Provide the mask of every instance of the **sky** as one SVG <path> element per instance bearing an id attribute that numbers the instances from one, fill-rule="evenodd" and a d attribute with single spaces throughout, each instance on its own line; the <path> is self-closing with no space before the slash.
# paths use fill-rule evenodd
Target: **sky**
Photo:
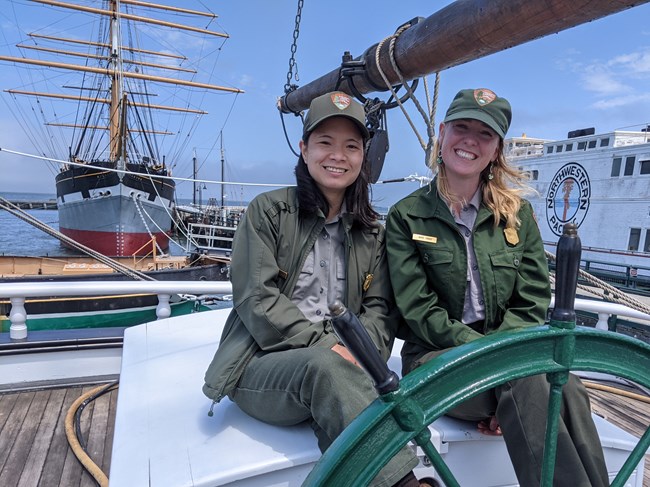
<path id="1" fill-rule="evenodd" d="M 650 123 L 650 2 L 640 6 L 515 47 L 441 72 L 436 127 L 455 93 L 460 89 L 486 87 L 509 99 L 513 107 L 513 119 L 508 135 L 561 139 L 574 129 L 595 127 L 597 134 Z M 173 175 L 183 177 L 192 176 L 192 155 L 198 154 L 200 179 L 221 180 L 220 143 L 224 146 L 225 180 L 240 182 L 290 184 L 294 182 L 293 170 L 296 160 L 286 141 L 276 102 L 284 92 L 295 23 L 297 1 L 242 0 L 223 2 L 188 0 L 179 4 L 200 9 L 207 7 L 220 16 L 209 28 L 230 34 L 226 41 L 213 40 L 212 58 L 206 57 L 211 82 L 244 90 L 239 96 L 228 93 L 208 94 L 192 101 L 211 113 L 202 118 L 193 139 L 182 142 L 185 151 L 179 155 Z M 393 32 L 402 23 L 416 16 L 428 17 L 451 2 L 418 0 L 357 2 L 305 0 L 295 58 L 301 86 L 339 67 L 343 51 L 350 51 L 355 57 Z M 0 55 L 21 55 L 15 44 L 25 40 L 27 32 L 45 28 L 44 32 L 75 31 L 63 22 L 81 23 L 77 17 L 63 16 L 61 9 L 37 5 L 23 0 L 0 0 Z M 427 174 L 422 148 L 398 108 L 388 112 L 388 132 L 391 144 L 380 179 L 393 179 L 415 174 Z M 45 162 L 1 152 L 0 157 L 0 192 L 54 192 L 54 171 Z M 0 147 L 28 153 L 36 150 L 14 115 L 11 96 L 3 92 L 0 107 Z M 52 90 L 60 92 L 57 85 L 64 81 L 43 68 L 19 68 L 1 60 L 0 90 L 23 87 L 25 76 L 52 74 L 48 82 Z M 374 185 L 373 194 L 376 205 L 386 208 L 419 186 L 414 182 Z M 246 201 L 267 188 L 236 185 L 226 187 L 227 203 Z M 295 150 L 301 134 L 301 119 L 289 114 L 285 119 L 287 134 Z M 220 195 L 220 185 L 209 184 L 200 192 L 203 201 Z M 176 192 L 180 198 L 192 198 L 193 184 L 179 181 Z M 412 104 L 407 106 L 420 134 L 426 134 L 426 127 Z M 169 37 L 169 41 L 193 51 L 189 41 Z M 424 93 L 420 87 L 417 98 L 424 103 Z M 62 129 L 56 132 L 65 140 L 66 132 Z M 63 139 L 58 146 L 65 147 L 70 143 Z M 22 78 L 13 77 L 18 68 Z M 372 95 L 387 98 L 384 92 Z M 89 0 L 73 0 L 86 5 Z"/>

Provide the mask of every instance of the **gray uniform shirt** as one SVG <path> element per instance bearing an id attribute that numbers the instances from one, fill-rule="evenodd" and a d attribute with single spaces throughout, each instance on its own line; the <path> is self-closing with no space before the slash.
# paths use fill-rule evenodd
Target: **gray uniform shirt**
<path id="1" fill-rule="evenodd" d="M 343 301 L 346 280 L 344 242 L 344 230 L 339 215 L 325 225 L 308 256 L 292 293 L 291 300 L 311 322 L 316 322 L 331 318 L 328 305 L 337 299 Z"/>
<path id="2" fill-rule="evenodd" d="M 473 245 L 473 229 L 480 205 L 482 196 L 482 192 L 479 188 L 471 199 L 461 210 L 460 215 L 454 217 L 459 229 L 465 240 L 467 252 L 467 282 L 462 319 L 462 323 L 468 324 L 485 320 L 485 305 L 477 260 Z"/>

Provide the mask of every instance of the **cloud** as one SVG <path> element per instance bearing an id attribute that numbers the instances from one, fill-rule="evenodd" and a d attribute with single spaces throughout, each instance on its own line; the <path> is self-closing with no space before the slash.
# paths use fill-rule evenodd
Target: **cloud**
<path id="1" fill-rule="evenodd" d="M 245 87 L 254 86 L 255 84 L 255 80 L 253 76 L 253 75 L 246 74 L 242 74 L 239 78 L 238 83 L 239 86 Z"/>
<path id="2" fill-rule="evenodd" d="M 608 64 L 610 66 L 617 70 L 620 70 L 622 76 L 632 74 L 642 76 L 646 75 L 650 76 L 650 48 L 633 53 L 622 55 L 611 60 Z"/>
<path id="3" fill-rule="evenodd" d="M 646 87 L 647 81 L 650 76 L 650 48 L 644 47 L 636 51 L 616 56 L 607 61 L 595 61 L 588 64 L 576 65 L 575 69 L 579 73 L 585 89 L 595 94 L 598 99 L 590 106 L 602 110 L 627 106 L 648 100 Z"/>
<path id="4" fill-rule="evenodd" d="M 604 110 L 648 102 L 650 103 L 650 94 L 636 94 L 617 96 L 603 99 L 596 102 L 591 105 L 594 108 Z"/>
<path id="5" fill-rule="evenodd" d="M 608 67 L 600 64 L 593 64 L 584 68 L 583 75 L 584 86 L 588 90 L 602 96 L 617 94 L 629 89 L 630 87 L 618 80 L 616 73 L 611 71 Z"/>

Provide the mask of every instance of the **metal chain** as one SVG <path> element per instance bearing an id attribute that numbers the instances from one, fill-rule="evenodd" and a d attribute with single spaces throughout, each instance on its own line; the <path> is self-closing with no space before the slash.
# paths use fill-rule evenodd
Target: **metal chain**
<path id="1" fill-rule="evenodd" d="M 287 75 L 287 81 L 284 87 L 286 94 L 296 89 L 297 85 L 295 84 L 291 84 L 292 78 L 298 83 L 299 79 L 297 65 L 295 60 L 295 56 L 297 49 L 297 43 L 300 31 L 301 14 L 304 0 L 298 0 L 297 13 L 295 17 L 295 25 L 293 35 L 293 41 L 291 47 L 291 56 L 289 62 L 289 67 Z"/>

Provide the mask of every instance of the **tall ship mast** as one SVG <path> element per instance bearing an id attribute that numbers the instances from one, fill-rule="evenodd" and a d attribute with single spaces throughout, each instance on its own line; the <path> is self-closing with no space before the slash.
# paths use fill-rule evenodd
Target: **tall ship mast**
<path id="1" fill-rule="evenodd" d="M 211 22 L 217 15 L 187 8 L 134 0 L 104 0 L 86 4 L 49 0 L 31 0 L 66 12 L 81 12 L 94 18 L 92 28 L 94 40 L 29 33 L 29 42 L 16 45 L 25 53 L 37 53 L 38 57 L 0 56 L 0 61 L 36 66 L 43 70 L 71 71 L 80 74 L 78 84 L 58 87 L 71 94 L 21 89 L 4 90 L 15 96 L 33 97 L 38 100 L 65 100 L 74 106 L 74 122 L 44 119 L 49 127 L 62 127 L 68 152 L 55 177 L 60 232 L 105 255 L 122 256 L 146 253 L 154 240 L 161 249 L 167 248 L 171 231 L 175 197 L 175 182 L 170 176 L 180 154 L 166 154 L 160 137 L 188 137 L 183 128 L 170 130 L 168 118 L 185 116 L 186 127 L 193 127 L 196 122 L 187 122 L 188 115 L 194 118 L 207 114 L 185 92 L 195 90 L 201 94 L 213 91 L 240 93 L 239 89 L 201 81 L 194 64 L 168 46 L 162 50 L 145 49 L 142 39 L 152 29 L 187 33 L 198 38 L 226 39 L 229 35 L 190 23 Z M 167 97 L 181 106 L 153 102 L 158 90 L 170 86 L 184 91 Z M 176 22 L 178 17 L 187 23 Z M 55 160 L 56 155 L 45 154 Z"/>

